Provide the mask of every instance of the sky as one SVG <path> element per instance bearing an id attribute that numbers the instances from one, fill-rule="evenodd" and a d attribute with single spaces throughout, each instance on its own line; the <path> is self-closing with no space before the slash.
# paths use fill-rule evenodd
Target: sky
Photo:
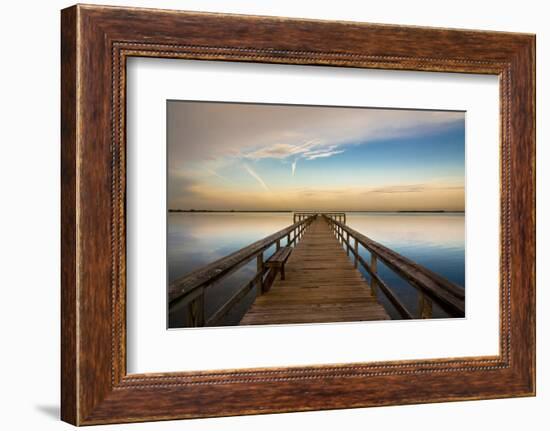
<path id="1" fill-rule="evenodd" d="M 182 101 L 168 101 L 167 109 L 168 173 L 168 209 L 229 210 L 410 211 L 433 210 L 464 211 L 465 141 L 465 112 L 256 104 Z"/>

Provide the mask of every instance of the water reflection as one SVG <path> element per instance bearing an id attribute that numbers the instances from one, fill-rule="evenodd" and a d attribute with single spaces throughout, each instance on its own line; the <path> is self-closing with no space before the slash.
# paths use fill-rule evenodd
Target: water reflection
<path id="1" fill-rule="evenodd" d="M 465 286 L 465 218 L 463 213 L 352 213 L 347 215 L 347 225 L 360 232 L 450 280 L 460 286 Z M 382 279 L 388 283 L 407 307 L 416 315 L 419 303 L 417 290 L 411 286 L 382 263 L 379 263 L 378 272 Z M 398 314 L 382 294 L 380 300 L 393 318 L 398 318 Z M 433 317 L 448 317 L 435 303 L 433 309 Z M 361 253 L 366 259 L 370 259 L 370 254 L 362 248 Z M 363 276 L 370 279 L 363 269 Z"/>
<path id="2" fill-rule="evenodd" d="M 464 286 L 465 273 L 464 268 L 465 257 L 464 214 L 460 213 L 347 213 L 347 224 L 354 229 L 432 270 L 460 286 Z M 168 274 L 171 281 L 233 252 L 292 224 L 292 213 L 170 213 L 168 217 Z M 206 313 L 207 317 L 230 298 L 243 283 L 251 279 L 256 270 L 255 262 L 251 262 L 217 285 L 210 287 L 206 294 Z M 379 262 L 378 270 L 380 277 L 388 283 L 410 310 L 416 313 L 418 306 L 418 295 L 415 289 Z M 254 290 L 231 312 L 223 325 L 237 324 L 249 305 L 253 302 L 255 294 Z M 169 316 L 169 327 L 179 327 L 183 325 L 183 310 L 171 309 Z M 381 294 L 380 300 L 393 318 L 399 317 L 396 312 Z M 447 317 L 434 303 L 433 317 Z M 361 253 L 366 260 L 370 258 L 368 251 L 361 249 Z M 267 256 L 274 250 L 268 250 Z"/>

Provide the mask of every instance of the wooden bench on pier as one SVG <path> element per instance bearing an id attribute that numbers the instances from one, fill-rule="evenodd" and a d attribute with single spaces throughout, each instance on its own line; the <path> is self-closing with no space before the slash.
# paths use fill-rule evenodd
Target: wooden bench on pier
<path id="1" fill-rule="evenodd" d="M 292 251 L 292 247 L 282 247 L 274 253 L 265 263 L 268 268 L 273 268 L 275 271 L 275 275 L 279 270 L 281 274 L 281 280 L 285 280 L 285 272 L 284 268 L 287 261 Z"/>

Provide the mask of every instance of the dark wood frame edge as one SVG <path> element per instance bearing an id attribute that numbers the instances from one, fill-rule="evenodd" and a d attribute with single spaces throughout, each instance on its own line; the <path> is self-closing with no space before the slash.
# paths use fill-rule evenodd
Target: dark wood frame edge
<path id="1" fill-rule="evenodd" d="M 535 39 L 533 35 L 364 24 L 78 5 L 62 11 L 62 95 L 62 164 L 62 386 L 61 419 L 76 425 L 342 408 L 534 395 L 535 387 L 535 106 Z M 125 159 L 125 61 L 128 56 L 143 56 L 198 59 L 497 74 L 501 79 L 501 210 L 501 354 L 497 357 L 429 360 L 283 368 L 127 375 L 125 368 Z"/>

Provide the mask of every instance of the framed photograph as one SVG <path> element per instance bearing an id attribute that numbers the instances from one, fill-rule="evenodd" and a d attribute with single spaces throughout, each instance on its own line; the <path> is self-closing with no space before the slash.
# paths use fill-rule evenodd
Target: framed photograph
<path id="1" fill-rule="evenodd" d="M 81 5 L 62 10 L 62 347 L 62 420 L 82 425 L 526 396 L 535 395 L 535 35 Z"/>
<path id="2" fill-rule="evenodd" d="M 172 100 L 167 102 L 168 222 L 167 250 L 169 289 L 168 328 L 241 325 L 352 322 L 425 318 L 465 318 L 464 190 L 465 134 L 465 112 L 318 106 L 260 104 Z M 396 248 L 424 263 L 434 271 L 396 252 Z"/>

